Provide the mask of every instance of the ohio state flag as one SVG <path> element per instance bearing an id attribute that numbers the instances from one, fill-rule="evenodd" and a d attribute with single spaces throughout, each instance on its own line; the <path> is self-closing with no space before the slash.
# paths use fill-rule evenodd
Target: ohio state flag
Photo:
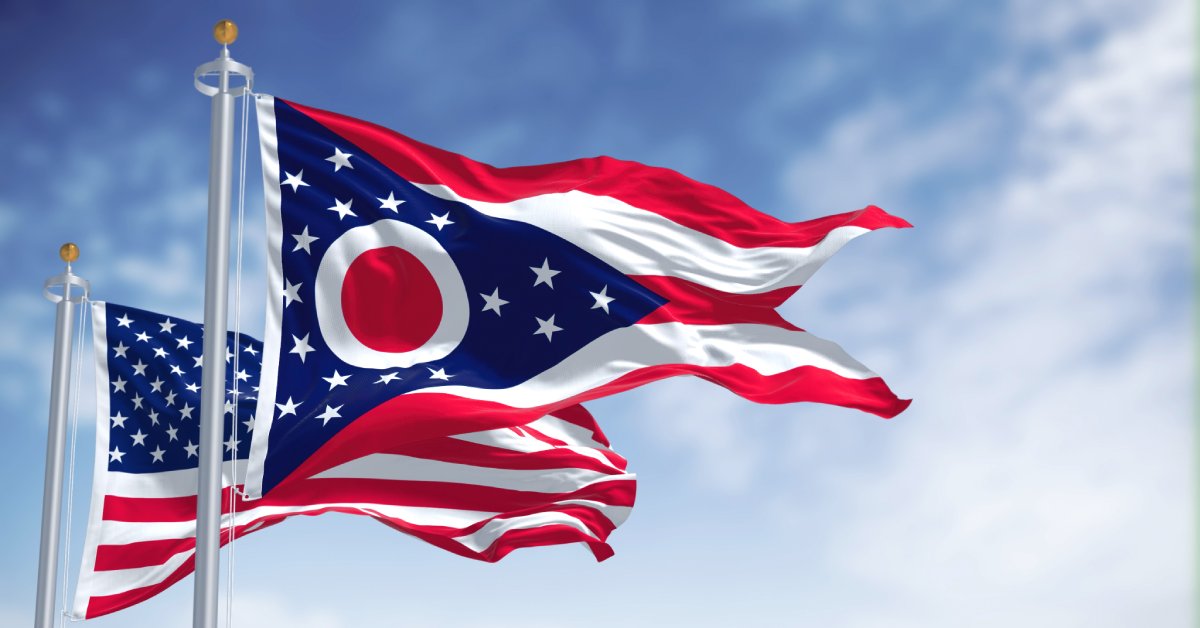
<path id="1" fill-rule="evenodd" d="M 603 157 L 528 167 L 496 168 L 420 143 L 377 125 L 262 95 L 257 103 L 269 233 L 269 296 L 261 389 L 246 485 L 251 496 L 261 495 L 291 478 L 311 477 L 354 462 L 418 440 L 526 423 L 551 411 L 673 375 L 698 375 L 750 400 L 766 403 L 813 401 L 853 407 L 890 418 L 908 406 L 879 377 L 831 342 L 817 338 L 784 320 L 775 310 L 848 240 L 877 228 L 910 226 L 875 207 L 799 223 L 786 223 L 752 209 L 727 193 L 671 171 Z"/>

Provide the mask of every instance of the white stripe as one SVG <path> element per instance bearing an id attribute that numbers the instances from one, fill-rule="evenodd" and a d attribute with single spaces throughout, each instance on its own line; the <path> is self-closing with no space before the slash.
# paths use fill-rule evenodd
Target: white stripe
<path id="1" fill-rule="evenodd" d="M 445 386 L 419 390 L 408 394 L 444 394 L 526 408 L 550 404 L 596 388 L 642 368 L 660 365 L 680 364 L 704 367 L 718 367 L 741 364 L 765 376 L 773 375 L 803 366 L 814 366 L 851 379 L 867 379 L 877 376 L 835 344 L 807 333 L 772 326 L 751 324 L 696 326 L 673 322 L 648 325 L 635 325 L 610 332 L 531 379 L 506 389 L 489 389 L 461 386 Z"/>
<path id="2" fill-rule="evenodd" d="M 81 563 L 76 582 L 72 613 L 74 619 L 82 619 L 85 615 L 88 602 L 97 585 L 97 577 L 92 568 L 95 564 L 98 549 L 98 539 L 104 524 L 102 520 L 104 495 L 106 494 L 108 473 L 109 415 L 110 408 L 108 390 L 109 381 L 107 363 L 106 304 L 102 302 L 92 302 L 93 332 L 93 347 L 96 364 L 95 380 L 96 392 L 96 430 L 91 500 L 83 550 L 81 554 Z"/>
<path id="3" fill-rule="evenodd" d="M 559 450 L 568 451 L 597 461 L 619 473 L 625 471 L 615 465 L 597 450 L 612 451 L 598 443 L 590 440 L 591 432 L 580 427 L 552 417 L 545 418 L 514 428 L 502 428 L 453 436 L 451 438 L 490 447 L 524 453 L 534 453 L 551 450 Z M 548 436 L 569 443 L 565 446 L 556 446 L 516 431 L 526 427 L 534 429 Z M 580 445 L 571 443 L 580 443 L 585 432 L 588 437 L 588 444 Z"/>
<path id="4" fill-rule="evenodd" d="M 252 436 L 250 453 L 247 463 L 244 489 L 250 499 L 261 498 L 265 458 L 275 410 L 283 300 L 282 249 L 284 237 L 280 210 L 282 194 L 273 96 L 258 95 L 256 110 L 258 119 L 262 169 L 264 178 L 263 187 L 267 229 L 267 302 L 265 310 L 265 333 L 255 420 L 256 433 Z"/>
<path id="5" fill-rule="evenodd" d="M 194 468 L 169 471 L 137 474 L 114 471 L 108 472 L 108 495 L 124 497 L 159 498 L 196 496 L 198 486 L 198 470 Z M 223 461 L 222 466 L 222 487 L 233 486 L 234 461 Z M 244 460 L 238 460 L 238 464 L 244 464 Z"/>
<path id="6" fill-rule="evenodd" d="M 464 203 L 489 216 L 528 223 L 555 234 L 603 260 L 624 274 L 679 277 L 719 290 L 732 293 L 759 293 L 790 286 L 803 285 L 844 243 L 870 230 L 860 227 L 839 227 L 831 230 L 821 242 L 811 247 L 767 247 L 741 248 L 713 236 L 685 227 L 658 214 L 635 207 L 615 198 L 595 195 L 576 190 L 522 198 L 504 204 L 466 199 L 449 187 L 439 184 L 416 184 L 420 188 L 435 196 Z"/>
<path id="7" fill-rule="evenodd" d="M 482 552 L 492 545 L 501 535 L 511 530 L 535 528 L 553 524 L 560 524 L 572 527 L 584 533 L 594 539 L 595 537 L 583 522 L 568 514 L 560 512 L 553 511 L 535 513 L 518 517 L 490 521 L 474 533 L 458 537 L 454 539 L 475 552 Z"/>
<path id="8" fill-rule="evenodd" d="M 316 478 L 377 479 L 400 481 L 419 481 L 448 482 L 512 490 L 546 493 L 561 493 L 573 491 L 595 482 L 613 478 L 618 476 L 590 470 L 569 468 L 559 468 L 540 470 L 517 470 L 483 467 L 409 457 L 400 455 L 376 453 L 344 463 L 312 477 Z"/>

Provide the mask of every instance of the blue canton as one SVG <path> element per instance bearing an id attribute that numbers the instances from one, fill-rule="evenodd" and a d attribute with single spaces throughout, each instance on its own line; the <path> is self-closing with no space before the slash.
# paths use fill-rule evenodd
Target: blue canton
<path id="1" fill-rule="evenodd" d="M 105 306 L 106 348 L 109 399 L 109 437 L 108 470 L 130 473 L 147 473 L 197 468 L 199 451 L 200 391 L 203 340 L 202 325 L 108 302 Z M 237 338 L 230 332 L 225 363 L 227 386 L 223 438 L 224 460 L 245 459 L 249 453 L 261 364 L 262 342 L 245 335 Z"/>

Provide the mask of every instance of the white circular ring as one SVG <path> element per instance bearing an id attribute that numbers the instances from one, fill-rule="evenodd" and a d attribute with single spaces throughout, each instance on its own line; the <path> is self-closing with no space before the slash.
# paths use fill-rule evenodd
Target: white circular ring
<path id="1" fill-rule="evenodd" d="M 465 334 L 469 318 L 467 295 L 461 275 L 449 255 L 434 237 L 419 228 L 397 220 L 383 219 L 371 224 L 350 229 L 337 238 L 325 253 L 318 269 L 315 288 L 315 307 L 321 331 L 331 350 L 341 359 L 351 365 L 373 369 L 403 368 L 443 358 L 456 348 Z M 431 338 L 421 346 L 406 352 L 382 352 L 365 346 L 353 335 L 346 322 L 342 308 L 342 289 L 348 269 L 358 256 L 368 251 L 385 247 L 397 247 L 413 255 L 428 269 L 436 284 L 442 300 L 442 319 Z"/>

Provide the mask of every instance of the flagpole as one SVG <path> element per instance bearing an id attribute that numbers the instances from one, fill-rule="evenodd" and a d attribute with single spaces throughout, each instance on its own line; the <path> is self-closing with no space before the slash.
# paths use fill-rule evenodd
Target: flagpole
<path id="1" fill-rule="evenodd" d="M 197 68 L 195 75 L 196 89 L 212 98 L 208 224 L 200 417 L 199 465 L 193 628 L 216 628 L 218 615 L 219 563 L 221 508 L 222 433 L 224 411 L 228 284 L 230 209 L 231 197 L 234 98 L 247 93 L 252 79 L 252 69 L 230 58 L 228 48 L 237 38 L 237 27 L 231 20 L 221 20 L 214 28 L 214 38 L 223 46 L 218 58 Z M 231 88 L 231 78 L 239 76 L 245 80 L 244 86 Z M 201 79 L 215 74 L 216 85 L 207 84 Z"/>
<path id="2" fill-rule="evenodd" d="M 74 243 L 66 243 L 60 249 L 60 257 L 66 264 L 66 271 L 49 279 L 44 283 L 44 293 L 47 299 L 56 303 L 56 317 L 47 444 L 35 617 L 35 628 L 49 628 L 54 625 L 61 510 L 67 406 L 70 395 L 69 380 L 72 349 L 72 331 L 75 305 L 86 298 L 89 288 L 88 282 L 73 274 L 71 264 L 79 257 L 79 249 Z"/>

